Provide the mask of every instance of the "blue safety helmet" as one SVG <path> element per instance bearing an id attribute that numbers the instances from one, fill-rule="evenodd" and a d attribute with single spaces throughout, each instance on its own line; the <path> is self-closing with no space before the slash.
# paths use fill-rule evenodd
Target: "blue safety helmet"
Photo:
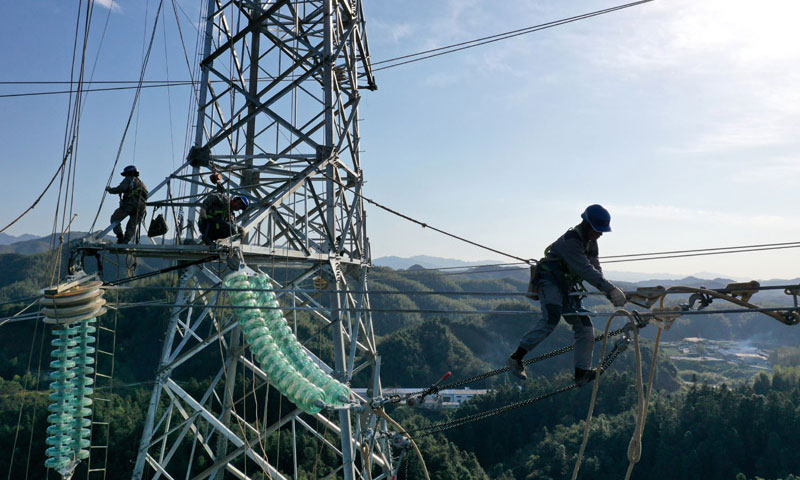
<path id="1" fill-rule="evenodd" d="M 598 204 L 594 204 L 587 207 L 580 217 L 585 221 L 597 232 L 603 233 L 611 231 L 610 222 L 611 217 L 609 212 L 605 208 Z"/>
<path id="2" fill-rule="evenodd" d="M 135 165 L 129 165 L 125 167 L 121 173 L 122 176 L 133 175 L 137 175 L 138 177 L 139 172 Z"/>
<path id="3" fill-rule="evenodd" d="M 250 203 L 249 199 L 247 197 L 241 196 L 237 196 L 232 200 L 240 200 L 244 206 L 244 209 L 247 209 L 249 207 Z"/>

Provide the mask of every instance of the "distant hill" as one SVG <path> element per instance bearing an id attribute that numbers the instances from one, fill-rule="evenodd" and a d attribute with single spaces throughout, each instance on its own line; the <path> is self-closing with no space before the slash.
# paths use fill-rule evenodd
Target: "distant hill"
<path id="1" fill-rule="evenodd" d="M 38 236 L 30 234 L 24 234 L 17 236 L 12 235 L 4 233 L 0 233 L 0 245 L 9 245 L 14 243 L 19 242 L 36 239 Z"/>
<path id="2" fill-rule="evenodd" d="M 29 239 L 17 241 L 11 244 L 3 244 L 0 241 L 0 254 L 13 253 L 24 255 L 28 255 L 46 252 L 50 250 L 55 235 L 52 234 L 44 237 L 36 237 L 30 234 Z M 69 234 L 69 238 L 65 236 L 65 242 L 73 242 L 87 236 L 89 232 L 84 232 L 74 231 Z M 108 240 L 113 241 L 114 236 L 105 236 Z M 57 238 L 55 243 L 57 244 Z"/>
<path id="3" fill-rule="evenodd" d="M 54 234 L 43 237 L 37 237 L 29 234 L 27 239 L 16 241 L 10 244 L 4 244 L 0 241 L 0 254 L 5 253 L 13 253 L 27 255 L 45 252 L 50 250 Z M 70 242 L 88 235 L 87 232 L 71 232 L 69 236 Z M 68 240 L 65 236 L 65 242 Z M 24 235 L 19 238 L 26 236 Z"/>
<path id="4" fill-rule="evenodd" d="M 478 265 L 504 263 L 497 260 L 465 261 L 457 259 L 444 258 L 424 255 L 418 255 L 411 257 L 386 256 L 373 259 L 373 264 L 377 266 L 384 266 L 399 270 L 407 269 L 412 266 L 417 265 L 426 268 L 468 267 Z"/>

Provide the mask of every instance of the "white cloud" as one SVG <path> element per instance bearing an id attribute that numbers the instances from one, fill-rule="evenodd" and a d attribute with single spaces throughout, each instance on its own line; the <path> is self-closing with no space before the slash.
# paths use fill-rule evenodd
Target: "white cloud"
<path id="1" fill-rule="evenodd" d="M 118 3 L 114 0 L 95 0 L 96 4 L 113 11 L 121 11 L 121 8 Z"/>
<path id="2" fill-rule="evenodd" d="M 456 72 L 437 72 L 423 78 L 420 82 L 420 86 L 431 88 L 445 88 L 456 84 L 462 81 L 464 75 Z"/>
<path id="3" fill-rule="evenodd" d="M 384 42 L 390 39 L 390 43 L 397 44 L 401 41 L 412 37 L 415 32 L 414 26 L 407 22 L 402 22 L 398 23 L 385 21 L 377 19 L 369 22 L 368 27 L 368 32 L 371 41 L 379 42 Z"/>
<path id="4" fill-rule="evenodd" d="M 714 226 L 737 227 L 745 227 L 763 229 L 773 232 L 780 231 L 797 231 L 800 224 L 800 218 L 777 215 L 749 215 L 732 211 L 712 210 L 680 207 L 676 206 L 652 204 L 653 205 L 608 205 L 609 209 L 615 216 L 653 220 L 666 220 L 673 226 L 679 222 L 699 223 L 707 228 Z"/>
<path id="5" fill-rule="evenodd" d="M 797 125 L 800 120 L 800 91 L 796 88 L 800 77 L 800 43 L 797 39 L 795 20 L 800 14 L 800 3 L 792 0 L 775 0 L 765 9 L 763 5 L 743 0 L 674 0 L 669 2 L 655 2 L 614 14 L 603 21 L 588 23 L 578 31 L 569 34 L 570 50 L 580 53 L 593 74 L 610 76 L 623 81 L 649 83 L 655 92 L 662 86 L 670 86 L 680 91 L 685 98 L 676 98 L 691 109 L 691 120 L 698 123 L 694 135 L 684 142 L 671 148 L 686 153 L 710 153 L 798 143 Z"/>

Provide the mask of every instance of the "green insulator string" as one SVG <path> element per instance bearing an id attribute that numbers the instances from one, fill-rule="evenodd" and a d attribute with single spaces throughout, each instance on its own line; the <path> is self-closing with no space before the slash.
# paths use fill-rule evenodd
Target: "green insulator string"
<path id="1" fill-rule="evenodd" d="M 73 359 L 76 353 L 75 349 L 77 342 L 74 338 L 77 331 L 73 324 L 60 325 L 53 329 L 54 338 L 50 344 L 58 348 L 50 353 L 54 360 L 49 364 L 52 369 L 50 377 L 53 381 L 50 385 L 51 392 L 48 397 L 54 402 L 47 408 L 50 413 L 47 419 L 50 425 L 47 429 L 48 437 L 45 443 L 50 446 L 46 451 L 47 458 L 45 466 L 65 475 L 74 469 L 75 462 L 72 444 L 74 404 L 74 391 L 75 363 Z"/>
<path id="2" fill-rule="evenodd" d="M 78 461 L 89 458 L 89 450 L 91 429 L 92 401 L 91 396 L 94 390 L 90 387 L 95 383 L 92 377 L 94 373 L 93 367 L 95 350 L 93 346 L 95 342 L 95 337 L 91 335 L 97 331 L 93 325 L 97 319 L 92 318 L 79 322 L 76 337 L 77 343 L 76 350 L 75 369 L 76 375 L 74 381 L 74 408 L 72 425 L 73 429 L 71 446 Z"/>
<path id="3" fill-rule="evenodd" d="M 237 307 L 253 307 L 234 309 L 234 316 L 242 328 L 242 332 L 256 359 L 273 385 L 284 395 L 304 411 L 308 413 L 317 413 L 325 407 L 325 392 L 307 379 L 295 369 L 280 349 L 271 335 L 263 316 L 263 312 L 255 306 L 259 305 L 255 296 L 247 289 L 251 288 L 249 275 L 242 272 L 237 272 L 227 276 L 223 282 L 226 287 L 243 291 L 230 292 L 229 297 L 232 304 Z"/>
<path id="4" fill-rule="evenodd" d="M 325 399 L 328 404 L 335 405 L 343 405 L 349 403 L 351 393 L 349 387 L 338 381 L 322 370 L 314 359 L 309 356 L 292 331 L 281 311 L 274 292 L 268 290 L 272 289 L 271 279 L 265 274 L 260 274 L 250 279 L 250 283 L 256 291 L 257 304 L 271 308 L 267 311 L 265 321 L 270 333 L 280 349 L 293 366 L 307 379 L 325 392 Z"/>
<path id="5" fill-rule="evenodd" d="M 56 470 L 65 480 L 71 478 L 78 463 L 90 456 L 90 445 L 94 364 L 96 317 L 105 313 L 105 301 L 102 297 L 101 281 L 92 281 L 65 290 L 46 293 L 41 302 L 45 316 L 44 322 L 52 325 L 53 339 L 50 344 L 57 348 L 51 352 L 50 399 L 53 403 L 48 408 L 48 432 L 45 467 Z"/>

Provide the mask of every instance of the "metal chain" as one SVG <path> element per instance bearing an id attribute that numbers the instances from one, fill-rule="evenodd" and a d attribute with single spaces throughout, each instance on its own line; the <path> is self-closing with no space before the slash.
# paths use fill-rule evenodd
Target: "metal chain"
<path id="1" fill-rule="evenodd" d="M 510 367 L 506 366 L 493 370 L 489 371 L 443 385 L 429 387 L 429 388 L 410 395 L 410 397 L 431 395 L 436 394 L 442 390 L 456 388 L 464 385 L 482 380 L 508 371 Z M 572 344 L 561 348 L 524 361 L 523 364 L 528 365 L 548 359 L 574 350 L 574 344 Z M 608 337 L 612 337 L 621 334 L 627 331 L 629 327 L 626 326 L 608 333 Z M 595 342 L 601 341 L 605 335 L 599 335 L 594 338 Z"/>
<path id="2" fill-rule="evenodd" d="M 443 422 L 414 430 L 407 431 L 413 438 L 417 438 L 438 433 L 443 431 L 505 413 L 512 410 L 530 405 L 537 402 L 571 390 L 579 387 L 578 383 L 574 383 L 550 392 L 529 398 L 525 400 L 487 411 L 478 413 L 446 422 Z M 624 349 L 620 348 L 615 344 L 611 351 L 601 363 L 598 367 L 598 374 L 604 373 L 622 352 Z"/>

